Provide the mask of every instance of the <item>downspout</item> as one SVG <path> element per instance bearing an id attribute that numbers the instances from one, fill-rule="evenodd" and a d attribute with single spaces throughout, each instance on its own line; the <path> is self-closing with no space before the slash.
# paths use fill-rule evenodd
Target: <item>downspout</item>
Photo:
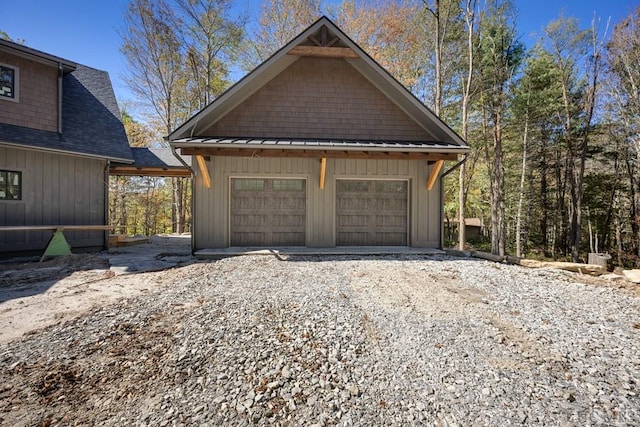
<path id="1" fill-rule="evenodd" d="M 195 177 L 195 173 L 191 166 L 186 163 L 182 157 L 178 154 L 173 146 L 169 145 L 172 153 L 186 169 L 190 171 L 192 188 L 191 189 L 191 249 L 192 255 L 195 251 L 195 235 L 194 231 L 195 227 L 195 214 L 194 216 L 195 208 L 195 198 L 194 196 L 195 192 L 194 185 Z"/>
<path id="2" fill-rule="evenodd" d="M 460 166 L 466 161 L 468 157 L 468 153 L 465 153 L 462 159 L 457 163 L 447 170 L 441 174 L 440 179 L 440 221 L 439 219 L 441 229 L 440 236 L 440 249 L 443 249 L 444 245 L 444 183 L 444 178 Z"/>
<path id="3" fill-rule="evenodd" d="M 105 197 L 103 225 L 109 225 L 109 204 L 110 200 L 109 183 L 109 172 L 111 160 L 107 159 L 104 170 L 103 174 L 104 178 Z M 108 246 L 110 230 L 104 230 L 103 235 L 104 241 L 103 245 L 104 249 L 108 249 Z"/>
<path id="4" fill-rule="evenodd" d="M 58 97 L 57 102 L 58 111 L 57 118 L 57 131 L 60 136 L 62 135 L 62 106 L 63 84 L 63 68 L 62 63 L 58 62 L 58 88 L 57 92 Z"/>

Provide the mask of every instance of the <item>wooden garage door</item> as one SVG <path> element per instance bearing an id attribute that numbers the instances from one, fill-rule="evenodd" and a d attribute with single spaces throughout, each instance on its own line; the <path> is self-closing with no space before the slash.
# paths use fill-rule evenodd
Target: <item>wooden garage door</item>
<path id="1" fill-rule="evenodd" d="M 337 245 L 344 246 L 402 246 L 407 245 L 407 217 L 408 213 L 407 204 L 407 181 L 355 180 L 339 180 L 336 182 L 337 188 L 336 212 L 337 218 Z"/>
<path id="2" fill-rule="evenodd" d="M 231 182 L 231 246 L 305 246 L 306 205 L 306 190 L 305 179 L 247 179 L 233 178 Z"/>

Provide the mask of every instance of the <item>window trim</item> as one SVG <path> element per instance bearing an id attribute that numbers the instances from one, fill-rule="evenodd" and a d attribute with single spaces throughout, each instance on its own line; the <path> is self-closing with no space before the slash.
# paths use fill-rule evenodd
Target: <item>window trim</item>
<path id="1" fill-rule="evenodd" d="M 13 88 L 14 92 L 14 97 L 9 97 L 0 95 L 0 99 L 3 100 L 13 102 L 19 102 L 20 89 L 20 71 L 19 67 L 12 65 L 0 62 L 0 66 L 12 69 L 14 72 Z"/>
<path id="2" fill-rule="evenodd" d="M 19 201 L 23 200 L 23 171 L 10 170 L 0 169 L 0 174 L 6 174 L 6 186 L 8 186 L 8 173 L 17 174 L 19 178 L 18 181 L 18 198 L 6 198 L 6 190 L 5 192 L 5 196 L 0 196 L 0 202 L 12 202 Z"/>

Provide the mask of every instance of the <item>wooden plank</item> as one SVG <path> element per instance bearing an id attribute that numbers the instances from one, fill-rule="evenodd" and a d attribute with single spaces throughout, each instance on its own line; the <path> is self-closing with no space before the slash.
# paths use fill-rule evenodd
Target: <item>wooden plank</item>
<path id="1" fill-rule="evenodd" d="M 73 231 L 84 230 L 95 231 L 108 230 L 119 227 L 118 226 L 102 225 L 38 225 L 34 226 L 0 226 L 0 231 L 43 231 L 52 230 L 50 231 L 63 230 Z"/>
<path id="2" fill-rule="evenodd" d="M 326 157 L 323 157 L 321 160 L 320 180 L 320 189 L 324 191 L 325 185 L 326 165 Z"/>
<path id="3" fill-rule="evenodd" d="M 444 162 L 443 160 L 438 160 L 434 166 L 429 177 L 427 181 L 426 188 L 430 191 L 433 187 L 442 167 Z"/>
<path id="4" fill-rule="evenodd" d="M 350 48 L 315 46 L 296 46 L 286 53 L 292 55 L 313 57 L 336 58 L 349 58 L 354 59 L 359 58 L 358 54 L 354 50 Z"/>
<path id="5" fill-rule="evenodd" d="M 180 149 L 182 155 L 220 156 L 245 157 L 286 157 L 309 158 L 336 158 L 369 159 L 419 160 L 436 161 L 441 160 L 446 161 L 457 160 L 457 154 L 453 153 L 406 152 L 398 151 L 360 151 L 336 150 L 282 149 L 240 148 L 213 147 L 184 147 Z"/>
<path id="6" fill-rule="evenodd" d="M 190 177 L 190 171 L 184 168 L 170 168 L 165 169 L 161 168 L 140 168 L 129 166 L 118 166 L 114 167 L 112 166 L 109 170 L 109 174 L 115 176 L 143 176 L 166 177 Z"/>
<path id="7" fill-rule="evenodd" d="M 595 276 L 599 276 L 606 273 L 606 268 L 600 265 L 565 262 L 561 262 L 553 261 L 549 262 L 527 259 L 521 259 L 518 264 L 525 267 L 532 268 L 553 268 Z"/>
<path id="8" fill-rule="evenodd" d="M 201 173 L 203 178 L 203 183 L 206 189 L 211 187 L 211 181 L 210 177 L 204 156 L 200 155 L 196 155 L 196 159 Z"/>

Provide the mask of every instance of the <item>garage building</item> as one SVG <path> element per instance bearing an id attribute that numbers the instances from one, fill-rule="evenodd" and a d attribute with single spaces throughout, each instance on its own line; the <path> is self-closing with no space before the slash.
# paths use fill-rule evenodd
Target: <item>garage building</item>
<path id="1" fill-rule="evenodd" d="M 470 149 L 465 142 L 326 17 L 322 17 L 297 37 L 213 102 L 169 135 L 169 143 L 184 156 L 193 156 L 194 171 L 192 236 L 194 248 L 306 246 L 310 247 L 373 246 L 442 247 L 442 173 L 458 164 Z"/>

